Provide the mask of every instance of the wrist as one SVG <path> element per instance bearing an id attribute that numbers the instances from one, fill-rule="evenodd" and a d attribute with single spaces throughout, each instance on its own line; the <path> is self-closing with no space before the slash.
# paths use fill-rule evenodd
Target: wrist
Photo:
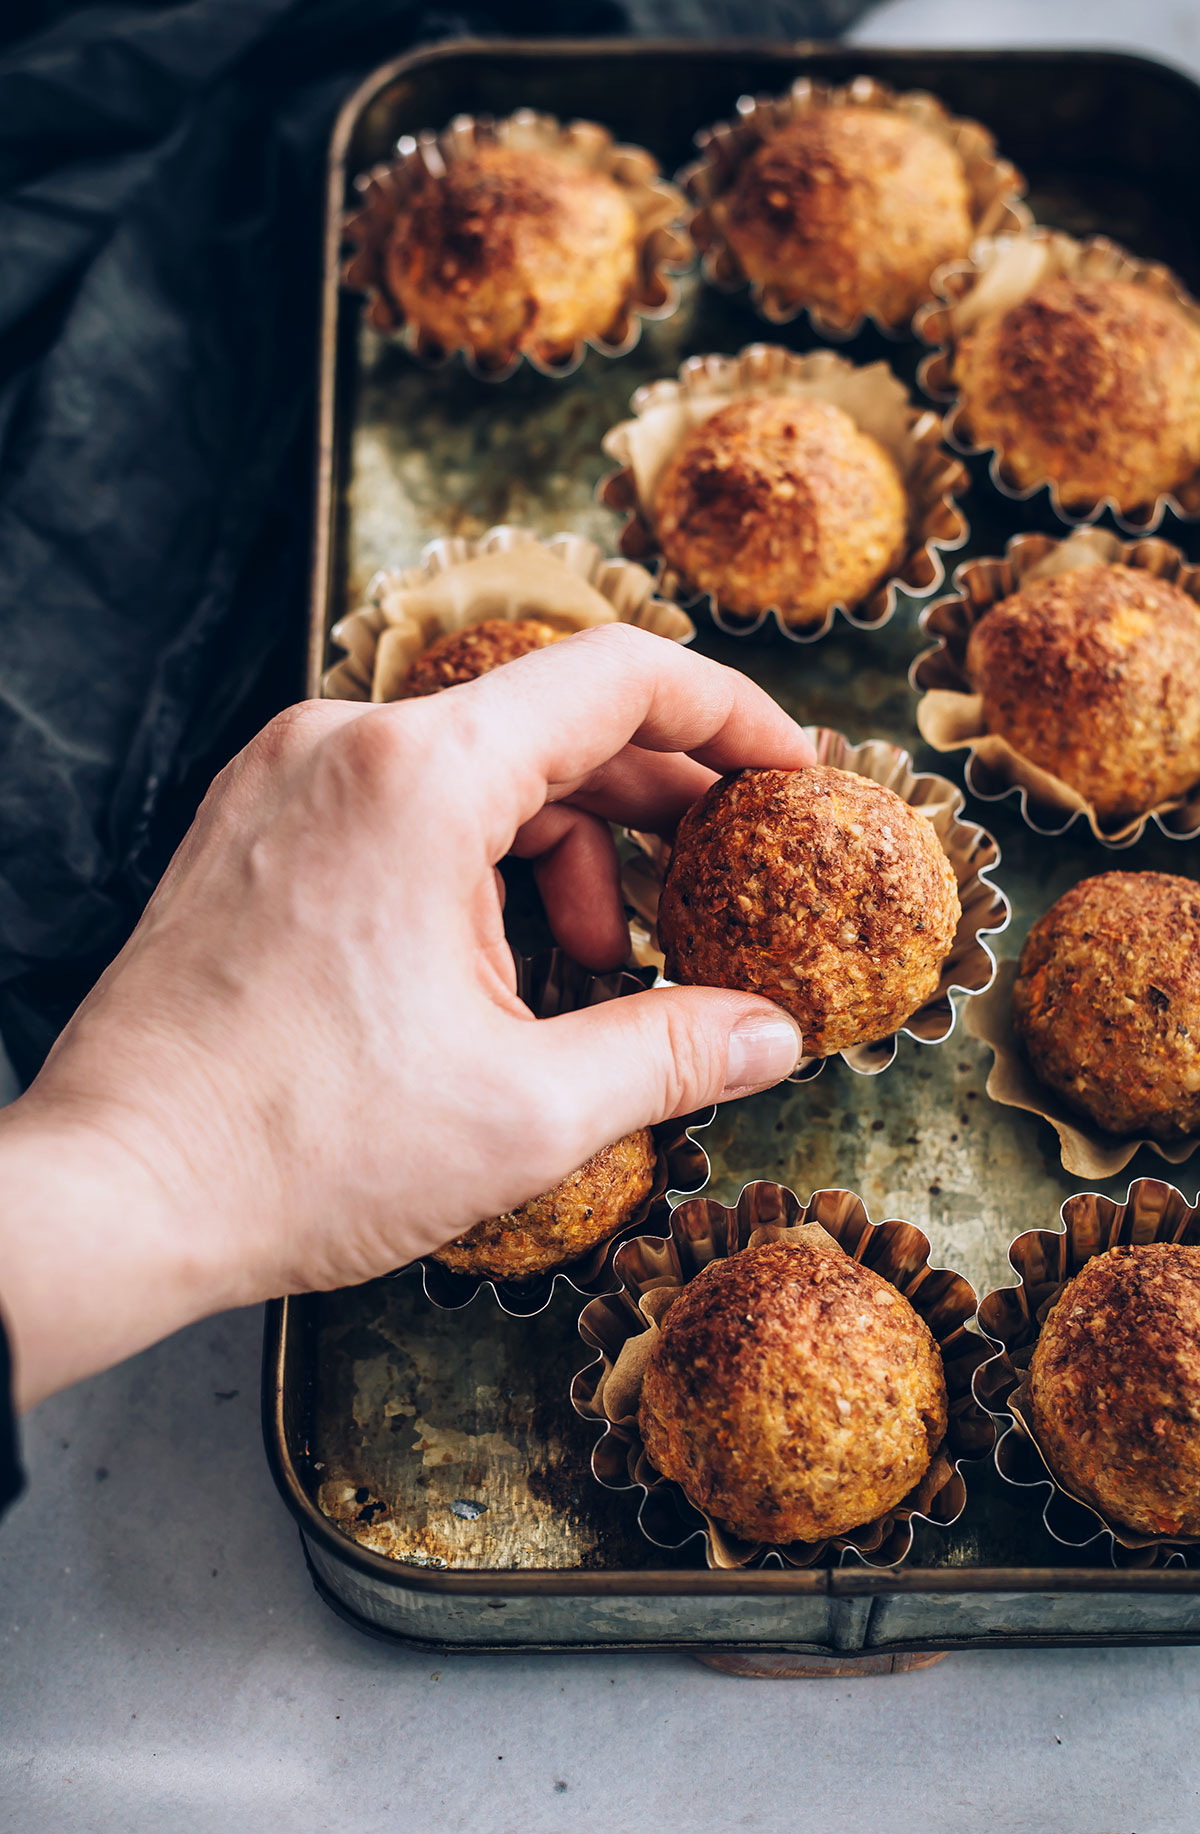
<path id="1" fill-rule="evenodd" d="M 168 1179 L 97 1119 L 77 1116 L 33 1091 L 0 1113 L 0 1300 L 11 1343 L 17 1404 L 22 1408 L 145 1347 L 170 1332 L 237 1301 L 221 1240 L 223 1232 L 191 1213 L 187 1193 L 171 1190 Z"/>

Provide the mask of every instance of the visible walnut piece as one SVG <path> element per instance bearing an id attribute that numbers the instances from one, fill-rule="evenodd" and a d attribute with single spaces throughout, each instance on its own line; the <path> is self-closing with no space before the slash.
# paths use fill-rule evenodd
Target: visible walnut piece
<path id="1" fill-rule="evenodd" d="M 1153 872 L 1111 872 L 1085 880 L 1060 897 L 1032 928 L 1023 950 L 1012 999 L 1013 1025 L 1037 1077 L 1109 1133 L 1172 1140 L 1200 1131 L 1200 885 L 1183 877 Z"/>
<path id="2" fill-rule="evenodd" d="M 1020 490 L 1053 481 L 1065 509 L 1084 509 L 1109 496 L 1123 513 L 1141 510 L 1186 481 L 1200 468 L 1200 329 L 1177 304 L 1144 285 L 1118 280 L 1081 280 L 1059 277 L 1039 286 L 1006 311 L 987 318 L 958 345 L 952 373 L 961 392 L 963 427 L 975 444 L 995 448 L 1012 483 Z"/>
<path id="3" fill-rule="evenodd" d="M 720 780 L 685 815 L 679 827 L 657 916 L 668 977 L 689 984 L 722 986 L 762 994 L 790 1012 L 801 1026 L 806 1055 L 821 1056 L 891 1035 L 935 992 L 961 916 L 955 873 L 930 822 L 889 789 L 850 772 L 821 766 L 798 771 L 758 770 Z"/>
<path id="4" fill-rule="evenodd" d="M 1161 1242 L 1114 1248 L 1089 1260 L 1063 1291 L 1042 1327 L 1029 1370 L 1033 1428 L 1046 1461 L 1065 1486 L 1115 1524 L 1142 1534 L 1200 1536 L 1200 1248 Z"/>
<path id="5" fill-rule="evenodd" d="M 972 238 L 970 194 L 962 158 L 949 141 L 898 112 L 863 106 L 841 106 L 814 111 L 771 136 L 743 165 L 732 190 L 712 212 L 750 280 L 779 287 L 803 302 L 846 321 L 868 313 L 889 327 L 905 323 L 927 295 L 930 275 L 943 261 L 966 253 Z"/>

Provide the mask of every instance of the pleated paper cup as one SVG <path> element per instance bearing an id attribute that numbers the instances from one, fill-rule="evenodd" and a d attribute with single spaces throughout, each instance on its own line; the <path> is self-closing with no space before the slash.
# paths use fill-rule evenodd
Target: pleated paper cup
<path id="1" fill-rule="evenodd" d="M 967 489 L 967 470 L 943 447 L 937 415 L 916 405 L 884 362 L 858 365 L 827 349 L 800 355 L 779 345 L 752 344 L 733 357 L 718 354 L 688 358 L 677 375 L 637 389 L 631 401 L 632 416 L 609 431 L 602 445 L 620 468 L 600 483 L 600 502 L 627 516 L 619 540 L 620 552 L 637 561 L 657 561 L 659 590 L 689 604 L 703 599 L 718 627 L 730 635 L 749 635 L 770 620 L 790 640 L 809 643 L 827 634 L 839 612 L 855 629 L 878 629 L 894 615 L 900 594 L 921 599 L 936 590 L 946 576 L 941 554 L 965 544 L 969 526 L 957 499 Z M 778 607 L 766 606 L 750 617 L 726 610 L 715 596 L 701 593 L 661 556 L 654 503 L 662 477 L 683 440 L 710 415 L 738 399 L 788 396 L 835 405 L 890 455 L 900 475 L 909 504 L 906 549 L 891 571 L 864 599 L 852 604 L 834 600 L 815 620 L 788 619 Z"/>
<path id="2" fill-rule="evenodd" d="M 1175 1187 L 1156 1179 L 1140 1179 L 1131 1184 L 1123 1204 L 1091 1191 L 1069 1197 L 1061 1208 L 1062 1230 L 1029 1230 L 1014 1241 L 1008 1255 L 1018 1283 L 990 1293 L 979 1306 L 978 1321 L 994 1352 L 979 1368 L 974 1379 L 975 1397 L 993 1414 L 1008 1420 L 995 1447 L 995 1466 L 1006 1482 L 1041 1499 L 1043 1524 L 1055 1541 L 1074 1550 L 1102 1540 L 1116 1566 L 1152 1566 L 1184 1559 L 1185 1550 L 1198 1546 L 1194 1537 L 1141 1535 L 1108 1518 L 1065 1485 L 1050 1468 L 1038 1443 L 1030 1399 L 1030 1364 L 1044 1322 L 1066 1286 L 1092 1258 L 1117 1246 L 1163 1242 L 1200 1246 L 1200 1212 Z"/>
<path id="3" fill-rule="evenodd" d="M 1110 496 L 1070 508 L 1062 502 L 1056 482 L 1048 478 L 1023 487 L 1011 476 L 1004 452 L 976 442 L 954 372 L 959 342 L 985 319 L 1007 312 L 1041 285 L 1056 278 L 1138 282 L 1177 307 L 1199 325 L 1200 306 L 1163 264 L 1138 259 L 1104 236 L 1080 241 L 1054 229 L 1032 228 L 1023 233 L 980 238 L 967 259 L 947 264 L 932 277 L 933 299 L 916 314 L 912 325 L 917 335 L 937 348 L 920 363 L 919 384 L 933 399 L 948 403 L 943 424 L 946 442 L 963 456 L 986 459 L 988 479 L 1001 496 L 1020 503 L 1044 502 L 1055 519 L 1069 526 L 1087 526 L 1108 512 L 1121 532 L 1136 536 L 1154 534 L 1169 512 L 1183 522 L 1200 518 L 1200 469 L 1173 492 L 1159 494 L 1152 503 L 1124 512 Z"/>
<path id="4" fill-rule="evenodd" d="M 985 729 L 982 695 L 975 691 L 966 670 L 967 647 L 973 630 L 990 609 L 1031 582 L 1083 566 L 1120 566 L 1150 572 L 1200 601 L 1200 566 L 1191 565 L 1179 549 L 1158 537 L 1126 542 L 1108 531 L 1086 527 L 1061 540 L 1041 534 L 1020 534 L 1008 542 L 1004 556 L 967 561 L 954 571 L 952 593 L 929 604 L 920 615 L 921 628 L 937 641 L 912 664 L 910 682 L 921 694 L 915 717 L 923 739 L 941 753 L 967 750 L 966 783 L 971 793 L 985 802 L 1015 797 L 1025 823 L 1036 833 L 1057 837 L 1081 819 L 1100 843 L 1113 849 L 1128 847 L 1141 839 L 1149 822 L 1170 839 L 1192 840 L 1200 836 L 1200 783 L 1185 794 L 1164 801 L 1135 817 L 1106 821 L 1082 794 L 1014 749 L 1006 739 Z"/>
<path id="5" fill-rule="evenodd" d="M 930 820 L 955 874 L 962 911 L 952 948 L 944 963 L 936 992 L 900 1027 L 901 1033 L 925 1044 L 943 1044 L 955 1030 L 955 995 L 977 996 L 991 985 L 997 967 L 988 941 L 1006 929 L 1010 916 L 1009 901 L 990 877 L 1002 860 L 998 844 L 983 828 L 962 819 L 963 794 L 944 777 L 914 771 L 908 752 L 881 739 L 854 745 L 831 728 L 805 728 L 815 747 L 818 763 L 859 774 L 894 791 L 905 802 Z M 671 857 L 670 845 L 658 836 L 629 832 L 629 853 L 623 864 L 622 889 L 631 917 L 632 957 L 637 964 L 662 974 L 664 959 L 657 935 L 658 905 Z M 851 1046 L 838 1055 L 857 1074 L 877 1075 L 895 1063 L 899 1032 L 876 1042 Z M 804 1057 L 791 1080 L 805 1083 L 820 1074 L 829 1058 Z"/>
<path id="6" fill-rule="evenodd" d="M 469 1304 L 481 1290 L 488 1288 L 501 1310 L 519 1318 L 535 1315 L 549 1306 L 559 1283 L 569 1292 L 583 1296 L 616 1290 L 616 1278 L 612 1271 L 613 1245 L 637 1230 L 664 1222 L 668 1212 L 667 1192 L 692 1193 L 702 1188 L 709 1176 L 709 1161 L 696 1136 L 713 1121 L 713 1107 L 663 1122 L 651 1129 L 657 1149 L 653 1188 L 635 1211 L 610 1237 L 578 1258 L 519 1282 L 454 1272 L 430 1256 L 419 1262 L 425 1295 L 438 1307 L 451 1311 Z M 517 958 L 517 993 L 537 1019 L 548 1019 L 645 992 L 654 979 L 650 974 L 623 971 L 593 976 L 559 949 L 552 949 L 536 956 Z"/>
<path id="7" fill-rule="evenodd" d="M 872 78 L 860 77 L 841 87 L 831 87 L 809 77 L 800 77 L 783 96 L 742 96 L 734 119 L 703 129 L 696 137 L 699 157 L 678 175 L 692 205 L 691 236 L 701 253 L 704 278 L 724 292 L 750 286 L 750 297 L 757 311 L 772 324 L 788 323 L 806 311 L 817 337 L 835 341 L 855 337 L 868 322 L 889 337 L 906 336 L 909 322 L 882 323 L 875 317 L 834 315 L 778 284 L 751 284 L 724 231 L 724 205 L 745 163 L 762 144 L 800 119 L 823 110 L 866 107 L 898 113 L 953 146 L 962 159 L 967 184 L 973 237 L 1015 232 L 1032 221 L 1027 207 L 1021 200 L 1026 183 L 1014 166 L 997 155 L 993 136 L 978 122 L 953 116 L 936 97 L 921 91 L 897 92 Z"/>
<path id="8" fill-rule="evenodd" d="M 991 1422 L 972 1394 L 972 1376 L 989 1349 L 968 1327 L 975 1315 L 975 1291 L 960 1274 L 929 1266 L 930 1244 L 920 1229 L 902 1220 L 872 1224 L 862 1199 L 846 1189 L 819 1191 L 804 1205 L 790 1189 L 770 1182 L 748 1184 L 733 1208 L 699 1197 L 674 1208 L 666 1237 L 639 1236 L 625 1242 L 614 1257 L 620 1291 L 591 1301 L 580 1316 L 580 1335 L 599 1354 L 574 1378 L 571 1400 L 579 1415 L 604 1427 L 592 1456 L 592 1472 L 606 1489 L 642 1491 L 637 1520 L 648 1541 L 674 1549 L 701 1535 L 710 1568 L 739 1568 L 768 1560 L 799 1567 L 855 1556 L 873 1567 L 895 1567 L 911 1549 L 914 1521 L 947 1527 L 959 1518 L 967 1500 L 963 1461 L 987 1455 L 995 1441 Z M 680 1488 L 651 1466 L 638 1427 L 638 1408 L 645 1369 L 662 1319 L 685 1285 L 708 1263 L 773 1241 L 809 1243 L 834 1254 L 845 1253 L 874 1271 L 905 1297 L 929 1328 L 939 1348 L 946 1379 L 949 1409 L 948 1432 L 920 1483 L 893 1510 L 841 1536 L 777 1546 L 742 1541 L 688 1503 Z"/>
<path id="9" fill-rule="evenodd" d="M 417 658 L 439 638 L 491 620 L 533 618 L 569 633 L 613 621 L 628 623 L 681 644 L 693 641 L 696 625 L 679 607 L 658 596 L 651 575 L 639 565 L 606 557 L 595 542 L 565 532 L 544 540 L 523 529 L 501 524 L 479 538 L 441 538 L 428 544 L 417 567 L 380 571 L 370 583 L 367 602 L 334 625 L 330 641 L 347 653 L 325 673 L 321 690 L 326 697 L 383 703 L 405 698 L 407 676 Z"/>
<path id="10" fill-rule="evenodd" d="M 638 342 L 643 321 L 668 318 L 677 309 L 680 293 L 673 277 L 686 269 L 692 258 L 691 242 L 680 226 L 685 203 L 677 187 L 662 178 L 657 162 L 644 149 L 617 143 L 606 128 L 589 121 L 561 122 L 551 115 L 524 109 L 504 119 L 460 114 L 442 132 L 401 137 L 393 159 L 358 177 L 359 205 L 345 220 L 345 235 L 351 251 L 342 271 L 345 284 L 368 295 L 368 320 L 378 331 L 397 337 L 418 361 L 437 366 L 454 354 L 421 327 L 407 320 L 387 281 L 387 252 L 398 212 L 414 191 L 488 144 L 560 154 L 588 172 L 611 178 L 621 188 L 638 221 L 637 269 L 634 284 L 612 327 L 563 351 L 522 345 L 497 355 L 464 348 L 461 353 L 472 372 L 487 380 L 504 381 L 525 361 L 545 376 L 566 377 L 578 367 L 588 346 L 608 357 L 626 356 Z"/>
<path id="11" fill-rule="evenodd" d="M 1036 1076 L 1021 1046 L 1012 1022 L 1012 995 L 1019 968 L 1018 961 L 1008 960 L 998 963 L 993 985 L 971 1006 L 966 1019 L 967 1032 L 990 1048 L 994 1058 L 985 1089 L 989 1097 L 1000 1105 L 1028 1112 L 1049 1123 L 1058 1136 L 1062 1166 L 1075 1177 L 1107 1179 L 1122 1171 L 1140 1148 L 1147 1147 L 1172 1166 L 1188 1161 L 1200 1145 L 1200 1133 L 1167 1142 L 1146 1136 L 1116 1135 L 1101 1129 L 1087 1116 L 1075 1110 Z"/>

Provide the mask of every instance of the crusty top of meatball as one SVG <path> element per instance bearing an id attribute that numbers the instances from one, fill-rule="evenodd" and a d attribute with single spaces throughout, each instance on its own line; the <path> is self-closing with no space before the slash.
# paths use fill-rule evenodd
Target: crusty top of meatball
<path id="1" fill-rule="evenodd" d="M 516 658 L 556 642 L 567 634 L 538 619 L 492 619 L 439 637 L 415 659 L 404 682 L 406 697 L 426 696 L 477 678 Z"/>
<path id="2" fill-rule="evenodd" d="M 1035 1423 L 1045 1452 L 1059 1475 L 1114 1520 L 1148 1534 L 1200 1533 L 1200 1248 L 1163 1242 L 1118 1246 L 1089 1260 L 1063 1291 L 1042 1328 L 1031 1363 L 1031 1394 Z"/>
<path id="3" fill-rule="evenodd" d="M 911 313 L 926 291 L 929 274 L 940 261 L 967 251 L 971 237 L 970 197 L 962 157 L 949 141 L 898 111 L 846 105 L 816 110 L 772 134 L 744 163 L 721 211 L 729 238 L 751 278 L 797 285 L 813 302 L 846 317 L 872 311 L 885 322 L 895 322 Z"/>
<path id="4" fill-rule="evenodd" d="M 671 979 L 759 992 L 791 1012 L 803 1029 L 805 1052 L 818 1056 L 890 1035 L 935 991 L 961 915 L 956 878 L 932 824 L 891 790 L 851 771 L 818 765 L 800 771 L 758 770 L 719 780 L 686 814 L 678 831 L 659 908 L 658 929 Z"/>
<path id="5" fill-rule="evenodd" d="M 1102 818 L 1135 815 L 1186 789 L 1200 777 L 1200 701 L 1194 687 L 1200 672 L 1200 605 L 1175 584 L 1139 567 L 1088 565 L 1030 581 L 987 611 L 970 633 L 966 672 L 983 698 L 986 729 L 1003 737 L 1019 752 L 1063 780 L 1093 803 Z"/>
<path id="6" fill-rule="evenodd" d="M 1111 495 L 1125 508 L 1133 508 L 1184 481 L 1200 462 L 1200 330 L 1175 303 L 1144 285 L 1114 280 L 1082 280 L 1063 276 L 1043 283 L 1005 312 L 986 318 L 960 344 L 954 364 L 972 437 L 996 447 L 1022 486 L 1053 477 L 1068 505 Z"/>

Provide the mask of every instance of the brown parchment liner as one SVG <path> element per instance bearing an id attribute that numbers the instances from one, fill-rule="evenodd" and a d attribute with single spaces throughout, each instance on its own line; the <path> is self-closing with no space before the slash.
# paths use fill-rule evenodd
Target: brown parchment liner
<path id="1" fill-rule="evenodd" d="M 1010 1417 L 995 1447 L 995 1466 L 1006 1481 L 1020 1488 L 1047 1490 L 1042 1516 L 1048 1533 L 1063 1546 L 1080 1547 L 1102 1536 L 1107 1538 L 1115 1566 L 1160 1565 L 1185 1559 L 1183 1550 L 1198 1545 L 1194 1537 L 1141 1535 L 1110 1520 L 1070 1490 L 1052 1473 L 1037 1442 L 1029 1396 L 1029 1366 L 1042 1325 L 1066 1285 L 1092 1257 L 1115 1246 L 1165 1242 L 1200 1246 L 1200 1213 L 1173 1185 L 1146 1177 L 1132 1183 L 1122 1204 L 1092 1191 L 1073 1195 L 1061 1207 L 1062 1230 L 1031 1230 L 1017 1237 L 1008 1252 L 1018 1283 L 990 1293 L 979 1307 L 978 1322 L 995 1352 L 977 1370 L 973 1387 L 978 1401 L 994 1415 Z"/>
<path id="2" fill-rule="evenodd" d="M 1118 529 L 1130 535 L 1153 534 L 1168 510 L 1184 521 L 1200 518 L 1200 470 L 1172 493 L 1164 493 L 1138 512 L 1121 511 L 1110 496 L 1075 511 L 1062 505 L 1055 481 L 1049 479 L 1021 489 L 1006 471 L 1003 452 L 976 443 L 952 373 L 958 342 L 984 318 L 1009 310 L 1044 281 L 1064 276 L 1084 280 L 1119 280 L 1140 283 L 1182 309 L 1189 318 L 1200 324 L 1200 306 L 1165 265 L 1136 258 L 1107 237 L 1095 236 L 1081 242 L 1063 232 L 1037 227 L 1018 234 L 980 238 L 966 260 L 950 262 L 935 272 L 931 283 L 935 298 L 919 309 L 912 324 L 915 334 L 937 348 L 922 360 L 917 374 L 920 387 L 933 398 L 950 404 L 943 422 L 946 443 L 967 457 L 988 454 L 988 475 L 996 490 L 1013 501 L 1027 503 L 1044 491 L 1053 516 L 1068 526 L 1087 526 L 1108 511 Z"/>
<path id="3" fill-rule="evenodd" d="M 720 201 L 733 188 L 742 165 L 763 142 L 802 117 L 827 108 L 868 107 L 901 113 L 955 147 L 963 161 L 969 192 L 973 234 L 978 237 L 1014 233 L 1033 221 L 1022 199 L 1026 180 L 1009 161 L 997 157 L 993 135 L 977 121 L 953 116 L 936 97 L 921 91 L 897 92 L 871 78 L 861 76 L 837 89 L 808 77 L 799 77 L 781 97 L 744 96 L 738 101 L 736 118 L 701 130 L 695 137 L 700 156 L 677 175 L 694 207 L 689 224 L 692 238 L 702 255 L 702 270 L 709 283 L 727 292 L 749 284 L 741 262 L 722 232 Z M 908 322 L 886 325 L 873 316 L 834 317 L 777 284 L 766 284 L 750 283 L 751 301 L 763 317 L 775 324 L 787 323 L 806 310 L 816 335 L 837 341 L 856 336 L 868 322 L 888 336 L 901 337 L 908 333 Z"/>
<path id="4" fill-rule="evenodd" d="M 1004 556 L 966 561 L 954 571 L 951 594 L 926 606 L 920 614 L 921 629 L 938 640 L 911 665 L 910 682 L 922 694 L 915 715 L 923 739 L 941 753 L 967 749 L 966 784 L 972 794 L 987 802 L 1016 795 L 1024 822 L 1037 834 L 1060 835 L 1082 817 L 1097 840 L 1111 848 L 1125 848 L 1139 840 L 1150 820 L 1170 839 L 1191 840 L 1200 835 L 1200 785 L 1139 815 L 1105 827 L 1093 804 L 1056 776 L 1032 762 L 983 725 L 983 696 L 974 692 L 966 671 L 967 645 L 975 625 L 992 607 L 1031 581 L 1090 565 L 1121 566 L 1148 571 L 1175 585 L 1200 603 L 1200 566 L 1190 565 L 1180 550 L 1158 537 L 1126 542 L 1106 530 L 1082 527 L 1063 540 L 1040 534 L 1021 534 L 1008 541 Z"/>
<path id="5" fill-rule="evenodd" d="M 1116 1176 L 1144 1145 L 1172 1166 L 1186 1162 L 1200 1145 L 1200 1133 L 1170 1142 L 1149 1138 L 1113 1134 L 1101 1129 L 1085 1115 L 1072 1109 L 1056 1092 L 1036 1077 L 1019 1042 L 1012 1023 L 1012 992 L 1020 963 L 1006 959 L 998 963 L 993 986 L 972 1004 L 965 1020 L 968 1033 L 991 1048 L 994 1060 L 986 1084 L 987 1095 L 998 1104 L 1030 1112 L 1051 1124 L 1059 1138 L 1063 1168 L 1075 1176 L 1100 1179 Z"/>
<path id="6" fill-rule="evenodd" d="M 608 622 L 625 622 L 680 643 L 691 643 L 696 625 L 679 607 L 657 596 L 651 574 L 630 561 L 607 558 L 594 541 L 566 532 L 544 540 L 519 526 L 499 525 L 478 538 L 445 537 L 427 544 L 417 567 L 377 572 L 369 586 L 367 603 L 336 622 L 330 640 L 348 653 L 323 676 L 322 691 L 326 697 L 383 703 L 404 698 L 404 683 L 415 659 L 438 638 L 490 619 L 535 617 L 562 629 L 573 631 Z"/>
<path id="7" fill-rule="evenodd" d="M 859 366 L 829 349 L 799 354 L 777 345 L 751 344 L 735 356 L 716 354 L 688 358 L 675 379 L 665 378 L 637 389 L 631 400 L 632 417 L 611 429 L 602 442 L 605 453 L 617 461 L 620 468 L 601 481 L 597 496 L 604 505 L 628 516 L 617 544 L 623 554 L 636 561 L 658 560 L 658 590 L 691 603 L 704 599 L 718 628 L 733 636 L 751 634 L 771 618 L 785 637 L 807 643 L 826 635 L 839 612 L 856 629 L 875 629 L 893 616 L 900 590 L 917 599 L 934 591 L 946 577 L 941 552 L 963 546 L 970 530 L 956 498 L 968 487 L 967 471 L 943 446 L 937 415 L 914 404 L 904 386 L 882 361 Z M 794 395 L 836 405 L 891 455 L 899 470 L 909 502 L 909 547 L 897 569 L 856 605 L 833 601 L 820 619 L 805 624 L 787 621 L 777 607 L 766 607 L 750 617 L 723 610 L 713 594 L 702 594 L 659 554 L 653 501 L 663 472 L 686 435 L 713 412 L 735 400 L 758 395 Z"/>
<path id="8" fill-rule="evenodd" d="M 986 940 L 1001 933 L 1010 922 L 1010 903 L 990 877 L 1002 860 L 999 845 L 985 829 L 960 818 L 965 799 L 958 788 L 939 775 L 914 772 L 908 752 L 881 739 L 852 744 L 840 733 L 825 727 L 806 727 L 820 764 L 857 773 L 889 788 L 930 820 L 955 873 L 962 912 L 951 952 L 944 961 L 937 991 L 901 1027 L 903 1034 L 928 1045 L 948 1040 L 956 1023 L 955 994 L 979 995 L 991 985 L 997 967 Z M 658 836 L 629 831 L 631 847 L 622 867 L 622 892 L 631 914 L 631 953 L 636 964 L 662 973 L 665 959 L 657 938 L 657 910 L 671 854 L 670 844 Z M 853 1071 L 865 1075 L 880 1074 L 896 1060 L 899 1033 L 873 1043 L 854 1045 L 837 1054 Z M 790 1080 L 806 1083 L 821 1073 L 828 1058 L 804 1057 Z"/>
<path id="9" fill-rule="evenodd" d="M 635 1231 L 666 1220 L 668 1190 L 688 1194 L 700 1190 L 709 1178 L 709 1158 L 694 1137 L 716 1117 L 714 1107 L 662 1122 L 651 1130 L 658 1150 L 653 1189 L 622 1229 L 578 1259 L 523 1281 L 504 1281 L 454 1272 L 429 1256 L 419 1262 L 425 1295 L 437 1307 L 453 1311 L 469 1303 L 483 1287 L 490 1289 L 501 1309 L 515 1317 L 535 1316 L 549 1305 L 559 1281 L 570 1291 L 583 1295 L 615 1291 L 617 1282 L 611 1264 L 614 1245 Z M 538 1019 L 546 1019 L 645 991 L 654 982 L 652 974 L 621 971 L 594 976 L 556 947 L 532 957 L 516 957 L 517 994 Z"/>
<path id="10" fill-rule="evenodd" d="M 400 137 L 393 161 L 379 164 L 355 180 L 360 205 L 345 218 L 345 238 L 351 249 L 341 273 L 345 285 L 368 294 L 367 320 L 379 331 L 397 336 L 414 357 L 435 365 L 453 355 L 421 328 L 407 321 L 386 285 L 386 250 L 398 209 L 427 172 L 435 177 L 485 144 L 567 154 L 587 170 L 608 176 L 620 185 L 639 220 L 637 282 L 622 315 L 606 334 L 578 342 L 560 361 L 536 350 L 515 349 L 502 360 L 481 359 L 469 348 L 461 352 L 473 373 L 487 380 L 503 381 L 515 373 L 523 358 L 544 375 L 563 378 L 579 367 L 586 345 L 611 358 L 625 355 L 637 345 L 643 320 L 669 318 L 678 307 L 679 289 L 671 277 L 685 270 L 692 258 L 691 242 L 681 226 L 685 206 L 681 191 L 662 177 L 658 164 L 645 149 L 617 143 L 605 127 L 590 121 L 561 122 L 553 116 L 525 109 L 502 119 L 458 114 L 442 132 Z"/>
<path id="11" fill-rule="evenodd" d="M 638 1525 L 657 1546 L 678 1546 L 703 1531 L 709 1567 L 736 1568 L 767 1558 L 803 1567 L 851 1553 L 873 1566 L 890 1567 L 903 1560 L 912 1545 L 914 1519 L 946 1527 L 959 1517 L 967 1501 L 962 1461 L 985 1456 L 994 1443 L 994 1428 L 972 1393 L 972 1376 L 990 1349 L 968 1326 L 975 1316 L 976 1295 L 962 1275 L 929 1266 L 930 1242 L 917 1227 L 901 1220 L 872 1224 L 862 1199 L 846 1189 L 814 1192 L 806 1205 L 784 1185 L 761 1181 L 747 1185 L 733 1208 L 702 1197 L 683 1203 L 671 1212 L 668 1237 L 639 1236 L 623 1243 L 614 1260 L 621 1290 L 588 1303 L 579 1320 L 580 1335 L 600 1355 L 574 1378 L 570 1398 L 580 1416 L 605 1425 L 591 1460 L 598 1482 L 611 1489 L 642 1488 Z M 949 1412 L 948 1432 L 923 1479 L 893 1511 L 842 1536 L 770 1547 L 740 1540 L 686 1502 L 679 1487 L 650 1465 L 638 1428 L 637 1414 L 643 1375 L 662 1318 L 686 1283 L 712 1260 L 777 1240 L 804 1240 L 833 1253 L 847 1253 L 882 1277 L 906 1297 L 936 1339 L 946 1375 Z"/>

